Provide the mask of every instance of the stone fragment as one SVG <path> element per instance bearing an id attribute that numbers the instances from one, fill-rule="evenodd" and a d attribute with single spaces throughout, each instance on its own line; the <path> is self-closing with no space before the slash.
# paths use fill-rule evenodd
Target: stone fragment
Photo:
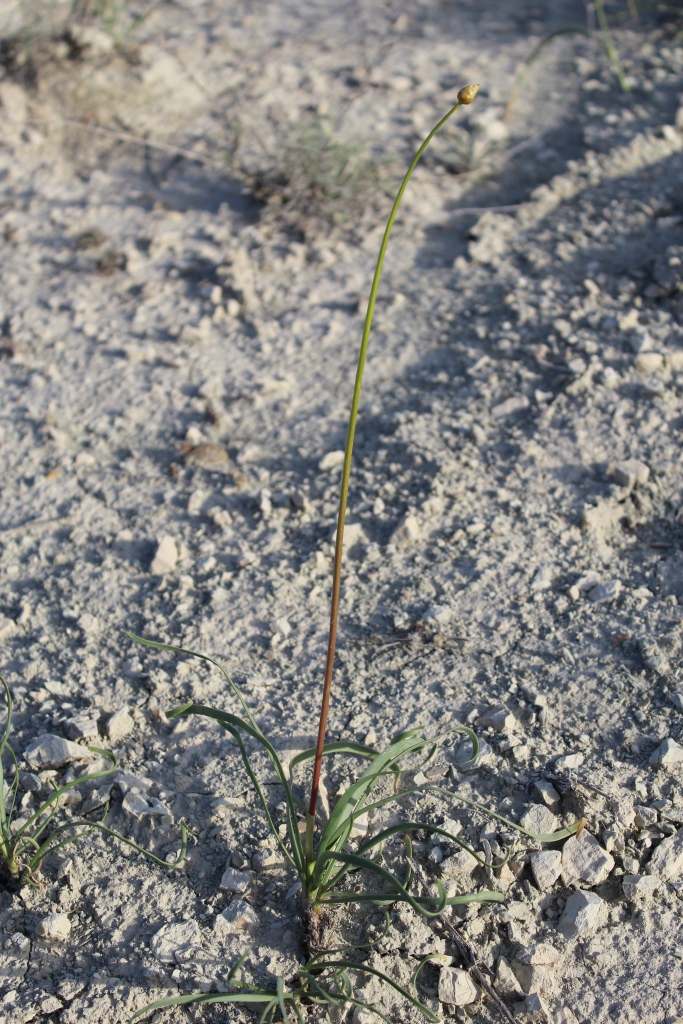
<path id="1" fill-rule="evenodd" d="M 168 923 L 160 928 L 150 940 L 150 949 L 155 958 L 164 963 L 174 963 L 188 960 L 201 949 L 201 933 L 198 923 L 193 920 Z"/>
<path id="2" fill-rule="evenodd" d="M 389 541 L 390 545 L 398 547 L 403 547 L 408 545 L 420 537 L 421 531 L 419 521 L 415 515 L 410 513 L 405 516 L 403 520 L 392 534 Z"/>
<path id="3" fill-rule="evenodd" d="M 69 936 L 71 929 L 71 922 L 67 914 L 63 913 L 52 913 L 38 921 L 35 928 L 35 933 L 36 937 L 49 941 L 65 941 Z"/>
<path id="4" fill-rule="evenodd" d="M 534 804 L 520 817 L 519 824 L 523 829 L 536 835 L 544 835 L 551 834 L 557 830 L 558 826 L 558 822 L 556 817 L 548 807 L 540 804 Z"/>
<path id="5" fill-rule="evenodd" d="M 566 841 L 562 851 L 562 879 L 565 886 L 583 882 L 589 885 L 598 885 L 606 879 L 613 868 L 615 863 L 611 855 L 601 847 L 597 840 L 584 828 L 579 837 L 573 835 Z"/>
<path id="6" fill-rule="evenodd" d="M 552 887 L 559 877 L 561 872 L 562 856 L 561 851 L 556 850 L 533 851 L 530 856 L 531 869 L 535 880 L 540 890 L 544 891 Z"/>
<path id="7" fill-rule="evenodd" d="M 521 963 L 519 959 L 515 958 L 512 964 L 513 970 L 524 992 L 528 993 L 547 994 L 554 988 L 553 978 L 550 972 L 546 966 L 532 965 Z"/>
<path id="8" fill-rule="evenodd" d="M 177 563 L 178 557 L 178 551 L 176 543 L 172 537 L 166 535 L 160 538 L 155 555 L 151 563 L 150 570 L 154 575 L 163 575 L 173 571 Z"/>
<path id="9" fill-rule="evenodd" d="M 46 735 L 33 740 L 24 752 L 24 757 L 30 767 L 37 770 L 56 769 L 78 760 L 87 760 L 93 756 L 87 747 L 55 735 Z"/>
<path id="10" fill-rule="evenodd" d="M 227 890 L 233 893 L 244 893 L 248 888 L 251 882 L 252 874 L 250 871 L 239 871 L 232 867 L 227 867 L 221 879 L 220 888 Z"/>
<path id="11" fill-rule="evenodd" d="M 634 362 L 635 367 L 639 372 L 647 374 L 651 373 L 655 373 L 661 370 L 664 364 L 664 358 L 661 353 L 650 351 L 641 351 L 636 356 Z"/>
<path id="12" fill-rule="evenodd" d="M 579 753 L 574 753 L 561 756 L 555 762 L 557 768 L 563 770 L 577 770 L 584 762 L 585 758 L 583 754 Z"/>
<path id="13" fill-rule="evenodd" d="M 282 862 L 276 851 L 268 850 L 261 850 L 254 853 L 252 860 L 252 869 L 257 872 L 262 872 L 277 866 Z"/>
<path id="14" fill-rule="evenodd" d="M 542 801 L 546 806 L 551 808 L 556 807 L 560 800 L 560 795 L 555 788 L 552 783 L 544 779 L 536 781 L 534 788 L 534 792 Z"/>
<path id="15" fill-rule="evenodd" d="M 648 873 L 657 876 L 664 881 L 677 881 L 683 873 L 683 827 L 673 835 L 664 839 L 656 848 L 647 866 Z"/>
<path id="16" fill-rule="evenodd" d="M 650 474 L 649 468 L 646 464 L 635 459 L 630 459 L 609 466 L 606 472 L 606 476 L 620 486 L 628 488 L 631 491 L 636 484 L 644 484 L 648 481 Z"/>
<path id="17" fill-rule="evenodd" d="M 553 967 L 560 960 L 560 952 L 551 943 L 543 942 L 537 942 L 528 947 L 519 950 L 516 955 L 516 959 L 520 964 L 531 966 Z"/>
<path id="18" fill-rule="evenodd" d="M 600 604 L 609 602 L 617 598 L 623 589 L 623 585 L 619 579 L 613 579 L 597 585 L 588 592 L 588 600 L 595 604 Z"/>
<path id="19" fill-rule="evenodd" d="M 518 394 L 510 397 L 502 402 L 491 408 L 491 414 L 494 419 L 501 420 L 522 411 L 526 410 L 529 406 L 529 399 L 524 395 Z"/>
<path id="20" fill-rule="evenodd" d="M 522 1020 L 542 1024 L 550 1019 L 548 1008 L 540 995 L 535 991 L 526 996 L 523 1002 L 515 1005 L 516 1014 L 521 1016 Z"/>
<path id="21" fill-rule="evenodd" d="M 493 987 L 497 993 L 501 998 L 509 1000 L 523 998 L 524 992 L 519 983 L 516 976 L 507 960 L 503 957 L 499 957 L 497 962 L 495 975 L 493 983 Z"/>
<path id="22" fill-rule="evenodd" d="M 131 789 L 125 796 L 122 802 L 122 808 L 124 812 L 138 819 L 145 817 L 172 818 L 169 810 L 158 798 L 149 798 Z"/>
<path id="23" fill-rule="evenodd" d="M 118 772 L 114 777 L 114 783 L 118 785 L 124 795 L 131 790 L 136 791 L 139 793 L 148 791 L 152 787 L 153 783 L 152 779 L 144 777 L 140 777 L 124 772 Z"/>
<path id="24" fill-rule="evenodd" d="M 208 471 L 226 473 L 230 472 L 231 466 L 230 460 L 226 450 L 221 444 L 205 442 L 192 446 L 185 453 L 184 458 L 187 465 L 199 467 Z"/>
<path id="25" fill-rule="evenodd" d="M 654 875 L 627 874 L 623 876 L 622 882 L 624 894 L 628 899 L 646 898 L 652 896 L 655 891 L 661 884 L 660 879 Z"/>
<path id="26" fill-rule="evenodd" d="M 440 866 L 441 873 L 442 877 L 449 879 L 464 874 L 470 874 L 478 866 L 478 862 L 469 851 L 463 848 L 458 848 L 452 855 L 443 859 Z"/>
<path id="27" fill-rule="evenodd" d="M 491 746 L 483 740 L 479 739 L 479 748 L 477 756 L 473 758 L 473 745 L 471 739 L 467 739 L 459 746 L 455 756 L 455 764 L 460 772 L 468 772 L 476 770 L 484 762 L 490 759 L 493 752 Z"/>
<path id="28" fill-rule="evenodd" d="M 649 763 L 657 767 L 666 767 L 678 764 L 683 762 L 683 747 L 676 742 L 673 738 L 669 737 L 662 742 L 650 756 Z"/>
<path id="29" fill-rule="evenodd" d="M 635 805 L 634 807 L 635 815 L 634 822 L 637 827 L 644 828 L 656 824 L 658 818 L 657 809 L 642 805 Z"/>
<path id="30" fill-rule="evenodd" d="M 218 936 L 240 934 L 245 932 L 251 935 L 255 934 L 260 923 L 259 918 L 253 909 L 244 901 L 238 898 L 234 898 L 229 905 L 215 920 L 214 928 Z"/>
<path id="31" fill-rule="evenodd" d="M 108 737 L 113 744 L 121 741 L 132 733 L 135 727 L 135 723 L 127 708 L 124 707 L 115 712 L 108 720 L 106 726 L 106 730 Z"/>
<path id="32" fill-rule="evenodd" d="M 597 927 L 606 907 L 605 902 L 597 894 L 590 891 L 576 890 L 567 901 L 563 913 L 558 923 L 558 929 L 566 938 L 575 938 L 588 933 Z"/>
<path id="33" fill-rule="evenodd" d="M 440 970 L 438 989 L 438 997 L 440 1002 L 456 1006 L 465 1006 L 475 1002 L 478 996 L 478 989 L 467 972 L 458 968 L 444 967 Z"/>
<path id="34" fill-rule="evenodd" d="M 476 725 L 482 728 L 492 728 L 496 731 L 505 732 L 509 731 L 514 727 L 515 717 L 504 702 L 490 708 L 476 719 Z"/>
<path id="35" fill-rule="evenodd" d="M 326 471 L 340 466 L 344 463 L 345 454 L 344 450 L 334 450 L 325 454 L 319 463 L 319 469 L 322 471 Z"/>
<path id="36" fill-rule="evenodd" d="M 68 738 L 75 741 L 81 739 L 89 740 L 98 738 L 98 728 L 97 721 L 92 717 L 85 715 L 78 715 L 67 720 L 64 724 L 64 730 Z"/>
<path id="37" fill-rule="evenodd" d="M 110 783 L 102 786 L 92 792 L 84 804 L 80 813 L 87 814 L 103 807 L 109 802 L 111 796 L 112 784 Z"/>

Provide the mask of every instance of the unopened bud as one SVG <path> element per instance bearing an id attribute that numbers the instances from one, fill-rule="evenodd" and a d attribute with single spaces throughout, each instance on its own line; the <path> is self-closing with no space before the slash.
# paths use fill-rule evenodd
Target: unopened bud
<path id="1" fill-rule="evenodd" d="M 461 89 L 457 94 L 457 98 L 460 103 L 464 105 L 468 105 L 472 103 L 479 89 L 479 84 L 470 84 Z"/>

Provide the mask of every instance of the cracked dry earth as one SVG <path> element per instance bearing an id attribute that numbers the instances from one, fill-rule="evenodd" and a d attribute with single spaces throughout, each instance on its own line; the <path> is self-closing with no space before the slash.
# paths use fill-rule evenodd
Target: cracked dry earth
<path id="1" fill-rule="evenodd" d="M 228 967 L 252 940 L 246 971 L 255 981 L 292 978 L 302 954 L 293 878 L 276 855 L 234 745 L 203 719 L 166 722 L 163 710 L 187 698 L 234 708 L 221 675 L 199 663 L 135 647 L 125 629 L 212 654 L 232 671 L 262 728 L 287 755 L 313 741 L 326 637 L 333 532 L 345 422 L 366 295 L 382 227 L 380 214 L 368 214 L 368 231 L 293 225 L 210 165 L 86 136 L 63 138 L 54 128 L 51 91 L 70 102 L 119 103 L 116 123 L 214 159 L 226 135 L 226 96 L 251 124 L 274 110 L 346 109 L 344 125 L 385 163 L 393 184 L 420 138 L 468 79 L 482 82 L 481 95 L 453 129 L 479 141 L 480 157 L 458 175 L 443 139 L 415 175 L 390 247 L 370 349 L 351 489 L 339 654 L 329 735 L 384 745 L 396 731 L 421 723 L 429 735 L 457 722 L 476 723 L 483 751 L 473 771 L 458 769 L 457 745 L 446 743 L 433 770 L 444 785 L 542 833 L 585 815 L 583 836 L 544 851 L 453 800 L 420 799 L 403 812 L 456 830 L 484 854 L 517 843 L 513 862 L 492 878 L 447 843 L 416 842 L 422 869 L 455 892 L 496 886 L 507 902 L 454 915 L 517 1020 L 662 1024 L 683 1018 L 683 677 L 682 297 L 683 278 L 683 53 L 665 24 L 616 34 L 633 91 L 621 95 L 610 68 L 588 41 L 564 39 L 545 52 L 508 122 L 502 114 L 516 70 L 536 38 L 578 16 L 570 3 L 440 5 L 424 1 L 409 15 L 379 4 L 229 5 L 189 2 L 160 6 L 139 35 L 136 64 L 123 66 L 94 36 L 72 70 L 52 62 L 31 92 L 8 71 L 0 84 L 1 341 L 0 372 L 0 625 L 2 670 L 14 695 L 21 817 L 27 817 L 52 780 L 85 771 L 87 741 L 114 749 L 121 767 L 106 786 L 81 786 L 63 813 L 94 813 L 110 798 L 109 823 L 166 859 L 177 852 L 181 817 L 194 829 L 186 863 L 167 871 L 96 834 L 47 861 L 41 888 L 0 889 L 0 996 L 4 1021 L 121 1024 L 148 1001 L 180 992 L 223 991 Z M 424 953 L 454 953 L 445 934 L 399 909 L 370 963 L 405 982 Z M 452 972 L 426 969 L 421 997 L 444 1016 L 490 1022 L 496 1011 Z M 204 1007 L 155 1016 L 163 1021 L 251 1020 L 245 1008 Z M 35 755 L 46 735 L 81 743 L 58 768 Z M 397 1021 L 419 1018 L 372 983 L 361 992 Z M 348 785 L 355 767 L 341 763 L 325 777 L 331 799 Z M 278 823 L 281 792 L 258 761 Z"/>

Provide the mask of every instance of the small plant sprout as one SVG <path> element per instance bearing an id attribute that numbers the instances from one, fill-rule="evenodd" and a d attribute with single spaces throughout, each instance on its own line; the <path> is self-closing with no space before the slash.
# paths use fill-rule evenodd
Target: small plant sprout
<path id="1" fill-rule="evenodd" d="M 53 786 L 53 792 L 26 820 L 15 818 L 19 780 L 19 772 L 17 758 L 9 742 L 12 718 L 12 701 L 9 689 L 4 679 L 0 675 L 0 682 L 3 688 L 7 719 L 0 746 L 0 876 L 18 883 L 38 884 L 42 864 L 47 856 L 96 830 L 120 841 L 165 867 L 174 867 L 186 857 L 187 829 L 185 823 L 181 821 L 181 848 L 176 860 L 171 865 L 104 824 L 108 808 L 106 803 L 100 821 L 76 819 L 54 824 L 64 795 L 75 787 L 108 776 L 118 768 L 118 761 L 112 753 L 96 747 L 87 747 L 91 752 L 110 762 L 110 766 L 102 770 L 83 775 L 61 786 Z M 7 754 L 14 770 L 11 782 L 6 781 L 3 760 Z"/>
<path id="2" fill-rule="evenodd" d="M 130 634 L 130 638 L 148 647 L 194 656 L 219 667 L 241 710 L 239 715 L 190 702 L 166 712 L 169 719 L 196 714 L 211 718 L 232 736 L 275 841 L 300 880 L 302 919 L 308 963 L 298 977 L 301 988 L 284 993 L 238 991 L 220 996 L 187 996 L 162 1005 L 206 1001 L 260 1002 L 265 1004 L 263 1021 L 279 1011 L 285 1020 L 290 1005 L 296 1013 L 299 1000 L 312 994 L 324 1002 L 332 1003 L 331 989 L 323 990 L 322 976 L 328 979 L 342 1001 L 353 1002 L 344 971 L 370 969 L 362 964 L 331 960 L 336 907 L 358 903 L 386 915 L 393 904 L 404 903 L 426 918 L 438 918 L 448 906 L 503 901 L 502 893 L 488 890 L 448 896 L 441 880 L 435 882 L 435 891 L 416 896 L 410 889 L 413 876 L 411 835 L 418 831 L 441 837 L 469 851 L 483 867 L 493 868 L 463 841 L 443 827 L 408 819 L 368 836 L 366 830 L 367 815 L 384 807 L 424 793 L 465 804 L 535 841 L 554 842 L 575 833 L 578 823 L 549 835 L 535 835 L 480 804 L 430 782 L 417 773 L 433 760 L 440 746 L 456 735 L 465 735 L 472 744 L 472 761 L 478 756 L 479 746 L 475 733 L 463 724 L 428 739 L 419 727 L 396 735 L 382 752 L 352 741 L 325 742 L 333 675 L 339 606 L 344 528 L 354 440 L 363 376 L 376 299 L 388 243 L 403 195 L 414 170 L 432 139 L 460 106 L 473 102 L 479 86 L 469 85 L 459 92 L 457 102 L 428 134 L 412 160 L 399 189 L 387 223 L 376 264 L 358 356 L 341 482 L 333 574 L 329 637 L 316 747 L 298 753 L 285 769 L 274 746 L 262 732 L 237 687 L 223 667 L 208 656 Z M 316 827 L 323 757 L 351 756 L 369 762 L 357 779 L 337 799 L 326 820 Z M 255 750 L 265 753 L 283 791 L 286 820 L 281 836 L 251 758 Z M 296 781 L 296 769 L 312 760 L 313 768 L 310 795 L 306 801 L 304 786 Z M 431 1020 L 434 1016 L 420 1004 L 422 1011 Z M 404 851 L 393 849 L 397 839 Z"/>

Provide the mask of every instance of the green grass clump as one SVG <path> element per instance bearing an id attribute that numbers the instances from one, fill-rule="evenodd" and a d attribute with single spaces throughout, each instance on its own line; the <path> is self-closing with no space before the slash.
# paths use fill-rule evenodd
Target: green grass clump
<path id="1" fill-rule="evenodd" d="M 4 733 L 0 742 L 0 874 L 19 883 L 38 884 L 42 864 L 47 856 L 97 830 L 129 846 L 165 867 L 174 867 L 185 858 L 187 835 L 185 823 L 181 823 L 181 849 L 177 859 L 170 865 L 104 824 L 109 804 L 104 807 L 102 820 L 92 822 L 85 819 L 74 819 L 55 825 L 55 819 L 60 809 L 62 799 L 67 792 L 75 787 L 110 775 L 119 766 L 116 757 L 108 751 L 92 746 L 87 749 L 108 760 L 111 766 L 106 769 L 81 776 L 59 787 L 53 785 L 54 791 L 27 820 L 18 820 L 15 815 L 19 778 L 19 770 L 16 756 L 9 742 L 12 719 L 12 701 L 9 689 L 4 679 L 0 675 L 0 682 L 3 688 L 7 717 Z M 3 760 L 7 755 L 14 769 L 11 783 L 6 781 Z"/>

